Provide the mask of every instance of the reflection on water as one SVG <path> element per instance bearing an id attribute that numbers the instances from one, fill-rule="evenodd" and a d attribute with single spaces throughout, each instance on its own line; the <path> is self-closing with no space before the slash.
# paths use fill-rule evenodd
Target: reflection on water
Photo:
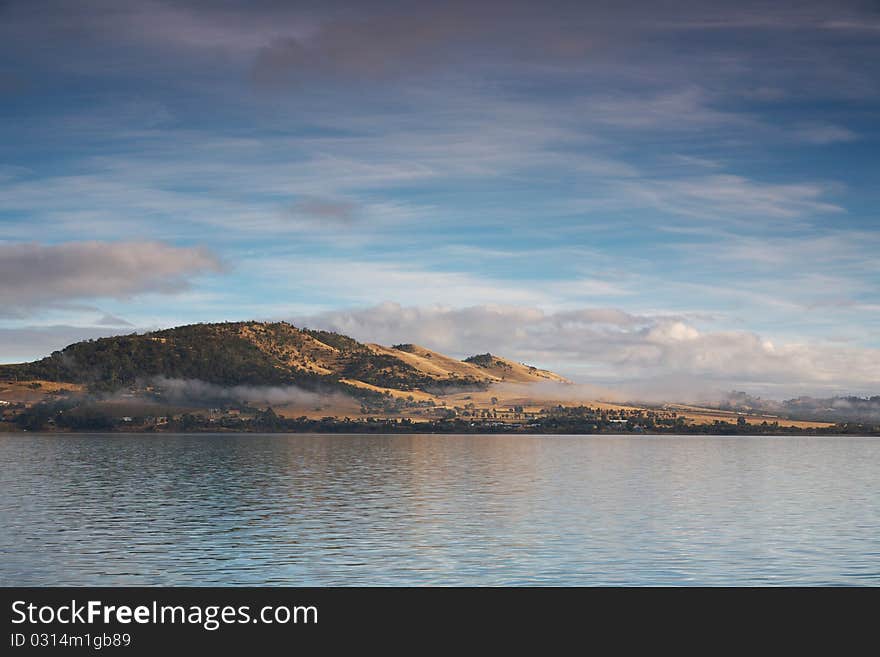
<path id="1" fill-rule="evenodd" d="M 868 438 L 585 437 L 581 436 L 64 435 L 0 435 L 0 585 L 223 584 L 349 585 L 458 584 L 495 585 L 555 584 L 880 584 L 880 440 Z"/>

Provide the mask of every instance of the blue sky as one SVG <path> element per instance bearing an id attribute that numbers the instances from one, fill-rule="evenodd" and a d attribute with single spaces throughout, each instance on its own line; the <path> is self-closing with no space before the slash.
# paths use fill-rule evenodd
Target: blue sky
<path id="1" fill-rule="evenodd" d="M 280 319 L 341 330 L 365 340 L 418 342 L 461 356 L 488 350 L 563 371 L 574 379 L 645 396 L 743 389 L 773 397 L 841 392 L 880 393 L 880 329 L 877 122 L 880 103 L 880 16 L 868 3 L 545 3 L 36 2 L 0 4 L 0 362 L 35 358 L 79 338 L 200 321 Z"/>

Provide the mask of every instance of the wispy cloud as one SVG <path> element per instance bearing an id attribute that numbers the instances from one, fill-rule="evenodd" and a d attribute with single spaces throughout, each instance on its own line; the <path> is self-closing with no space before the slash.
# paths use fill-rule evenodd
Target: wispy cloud
<path id="1" fill-rule="evenodd" d="M 839 205 L 823 200 L 829 189 L 821 184 L 813 183 L 771 184 L 755 181 L 743 176 L 725 174 L 666 180 L 620 181 L 621 188 L 633 198 L 638 199 L 659 209 L 677 215 L 685 215 L 702 219 L 783 220 L 818 214 L 834 214 L 844 212 L 844 208 Z"/>
<path id="2" fill-rule="evenodd" d="M 860 138 L 856 133 L 845 127 L 833 124 L 819 123 L 803 123 L 795 128 L 794 133 L 797 138 L 809 143 L 820 145 L 855 141 Z"/>

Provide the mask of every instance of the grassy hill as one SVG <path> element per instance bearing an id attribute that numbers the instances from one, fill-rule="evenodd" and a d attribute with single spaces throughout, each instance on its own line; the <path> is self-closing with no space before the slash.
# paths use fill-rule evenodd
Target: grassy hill
<path id="1" fill-rule="evenodd" d="M 460 361 L 414 345 L 399 345 L 393 348 L 361 343 L 347 336 L 325 331 L 300 329 L 286 323 L 237 322 L 232 323 L 198 324 L 140 334 L 104 338 L 76 343 L 35 362 L 0 366 L 0 379 L 15 381 L 35 380 L 81 384 L 93 391 L 110 391 L 146 382 L 157 377 L 198 380 L 222 386 L 255 385 L 296 385 L 311 390 L 354 389 L 362 396 L 366 390 L 422 391 L 435 393 L 455 389 L 485 389 L 493 383 L 504 381 L 523 382 L 564 379 L 554 374 L 494 357 L 487 362 L 481 357 Z"/>
<path id="2" fill-rule="evenodd" d="M 530 383 L 544 381 L 563 383 L 568 382 L 564 377 L 549 371 L 511 361 L 507 359 L 487 353 L 469 357 L 463 362 L 478 367 L 484 374 L 507 382 L 518 383 Z"/>

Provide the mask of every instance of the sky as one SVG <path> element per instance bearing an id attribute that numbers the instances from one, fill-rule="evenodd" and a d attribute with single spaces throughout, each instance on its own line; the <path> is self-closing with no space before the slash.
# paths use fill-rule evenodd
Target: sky
<path id="1" fill-rule="evenodd" d="M 805 394 L 880 394 L 880 155 L 880 5 L 862 2 L 436 2 L 0 1 L 0 363 L 35 359 L 79 339 L 207 321 L 285 320 L 383 343 L 414 342 L 460 357 L 489 351 L 558 371 L 578 382 L 668 398 L 694 398 L 736 389 L 779 399 Z"/>

